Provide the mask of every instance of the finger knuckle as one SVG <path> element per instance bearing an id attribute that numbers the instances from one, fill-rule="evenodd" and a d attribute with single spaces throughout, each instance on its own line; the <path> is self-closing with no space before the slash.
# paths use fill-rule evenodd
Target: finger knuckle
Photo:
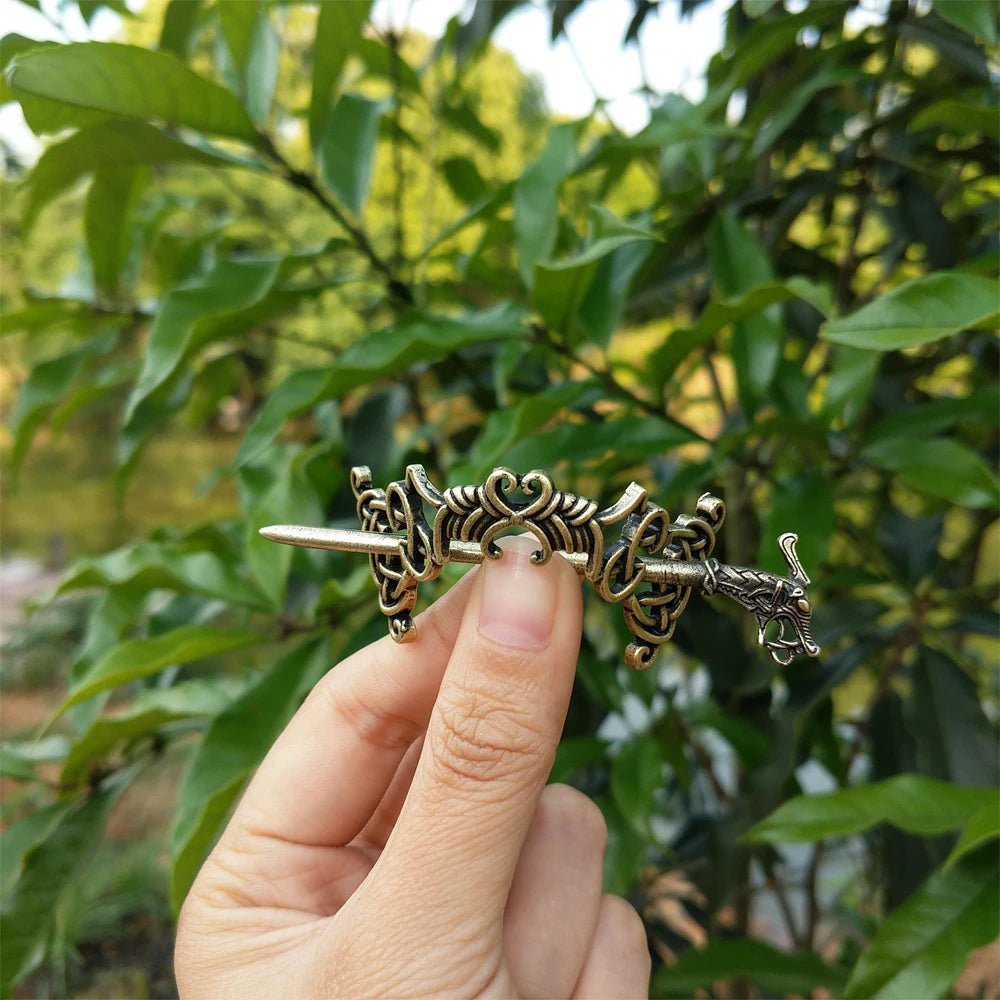
<path id="1" fill-rule="evenodd" d="M 436 725 L 428 731 L 427 748 L 442 780 L 460 783 L 495 784 L 503 785 L 543 766 L 546 758 L 546 741 L 537 720 L 530 711 L 515 703 L 491 697 L 466 697 L 459 699 L 442 694 L 437 705 Z"/>
<path id="2" fill-rule="evenodd" d="M 356 690 L 339 682 L 334 668 L 319 682 L 317 694 L 326 701 L 332 714 L 363 742 L 372 748 L 396 751 L 407 748 L 423 733 L 423 727 L 419 720 L 384 706 L 393 700 L 387 698 L 384 705 L 377 697 L 364 697 Z"/>

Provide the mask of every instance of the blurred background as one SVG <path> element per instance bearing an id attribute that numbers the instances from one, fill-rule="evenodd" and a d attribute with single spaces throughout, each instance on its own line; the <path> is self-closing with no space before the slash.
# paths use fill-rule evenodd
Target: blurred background
<path id="1" fill-rule="evenodd" d="M 612 502 L 634 478 L 677 517 L 709 489 L 727 502 L 719 558 L 785 573 L 776 536 L 798 531 L 823 657 L 780 669 L 756 646 L 752 618 L 695 595 L 652 669 L 627 671 L 620 610 L 589 600 L 577 686 L 553 777 L 593 795 L 609 822 L 606 889 L 628 896 L 647 921 L 656 996 L 1000 996 L 997 857 L 997 454 L 998 198 L 997 7 L 989 0 L 557 0 L 533 2 L 197 0 L 0 0 L 2 196 L 0 561 L 3 989 L 16 997 L 171 997 L 173 916 L 247 777 L 308 688 L 337 659 L 385 631 L 365 566 L 348 557 L 270 546 L 255 531 L 269 522 L 352 525 L 349 467 L 367 463 L 382 486 L 419 461 L 439 486 L 480 482 L 495 465 L 547 469 L 559 487 Z"/>

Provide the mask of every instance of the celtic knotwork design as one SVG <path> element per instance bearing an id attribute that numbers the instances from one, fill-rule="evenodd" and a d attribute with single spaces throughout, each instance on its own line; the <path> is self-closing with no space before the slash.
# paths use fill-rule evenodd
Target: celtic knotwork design
<path id="1" fill-rule="evenodd" d="M 351 481 L 363 530 L 393 537 L 393 543 L 367 549 L 382 611 L 389 619 L 389 633 L 400 643 L 416 635 L 411 616 L 419 583 L 436 577 L 456 546 L 463 562 L 500 558 L 502 551 L 494 540 L 511 527 L 528 531 L 540 544 L 531 557 L 536 564 L 546 563 L 555 551 L 565 553 L 605 601 L 621 603 L 626 623 L 634 638 L 624 655 L 629 666 L 640 669 L 651 665 L 659 647 L 670 639 L 694 587 L 709 596 L 720 592 L 757 616 L 760 642 L 780 664 L 801 653 L 815 657 L 819 651 L 809 632 L 811 609 L 804 591 L 809 582 L 795 554 L 795 535 L 786 534 L 778 540 L 790 569 L 789 577 L 719 563 L 712 555 L 725 514 L 723 501 L 707 493 L 698 500 L 696 513 L 671 520 L 666 510 L 650 501 L 645 490 L 633 482 L 614 505 L 600 510 L 594 500 L 556 489 L 548 475 L 538 469 L 520 475 L 507 468 L 496 468 L 483 484 L 438 490 L 420 465 L 410 465 L 403 480 L 393 482 L 384 490 L 373 487 L 368 467 L 353 468 Z M 604 530 L 619 525 L 619 537 L 606 545 Z M 766 629 L 777 622 L 778 636 L 766 636 Z M 434 512 L 429 525 L 424 509 Z"/>
<path id="2" fill-rule="evenodd" d="M 635 639 L 626 650 L 625 659 L 630 667 L 641 669 L 653 663 L 658 647 L 672 638 L 678 619 L 686 607 L 692 589 L 690 585 L 657 581 L 648 583 L 642 591 L 631 594 L 624 607 L 626 622 Z M 699 498 L 696 515 L 681 515 L 667 527 L 661 554 L 667 559 L 689 562 L 706 560 L 714 549 L 717 532 L 725 518 L 725 506 L 720 499 L 706 493 Z M 662 547 L 657 543 L 653 551 Z"/>
<path id="3" fill-rule="evenodd" d="M 360 465 L 351 470 L 351 486 L 355 496 L 357 513 L 363 529 L 383 533 L 405 533 L 400 539 L 399 552 L 393 555 L 369 554 L 369 563 L 372 575 L 378 587 L 380 608 L 389 619 L 389 632 L 396 641 L 405 642 L 415 637 L 411 614 L 417 598 L 417 583 L 437 577 L 442 564 L 433 560 L 431 548 L 431 532 L 424 517 L 422 495 L 415 478 L 424 472 L 419 466 L 410 466 L 405 480 L 391 483 L 386 490 L 372 487 L 370 468 Z"/>

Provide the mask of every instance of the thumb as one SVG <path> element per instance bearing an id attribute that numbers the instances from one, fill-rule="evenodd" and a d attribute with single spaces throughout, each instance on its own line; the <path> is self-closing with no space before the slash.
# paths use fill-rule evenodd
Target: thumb
<path id="1" fill-rule="evenodd" d="M 581 587 L 574 569 L 558 554 L 542 567 L 529 562 L 539 543 L 527 535 L 500 540 L 505 555 L 484 565 L 474 588 L 430 719 L 422 754 L 398 822 L 372 875 L 377 886 L 383 886 L 432 932 L 434 923 L 470 930 L 499 927 L 515 868 L 560 738 L 574 678 L 581 633 Z"/>

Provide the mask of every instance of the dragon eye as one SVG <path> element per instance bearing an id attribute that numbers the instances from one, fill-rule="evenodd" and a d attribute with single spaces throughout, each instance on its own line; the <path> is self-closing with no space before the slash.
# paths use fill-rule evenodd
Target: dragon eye
<path id="1" fill-rule="evenodd" d="M 802 598 L 796 602 L 798 607 L 800 611 L 806 614 L 810 613 L 811 608 L 808 599 Z"/>

